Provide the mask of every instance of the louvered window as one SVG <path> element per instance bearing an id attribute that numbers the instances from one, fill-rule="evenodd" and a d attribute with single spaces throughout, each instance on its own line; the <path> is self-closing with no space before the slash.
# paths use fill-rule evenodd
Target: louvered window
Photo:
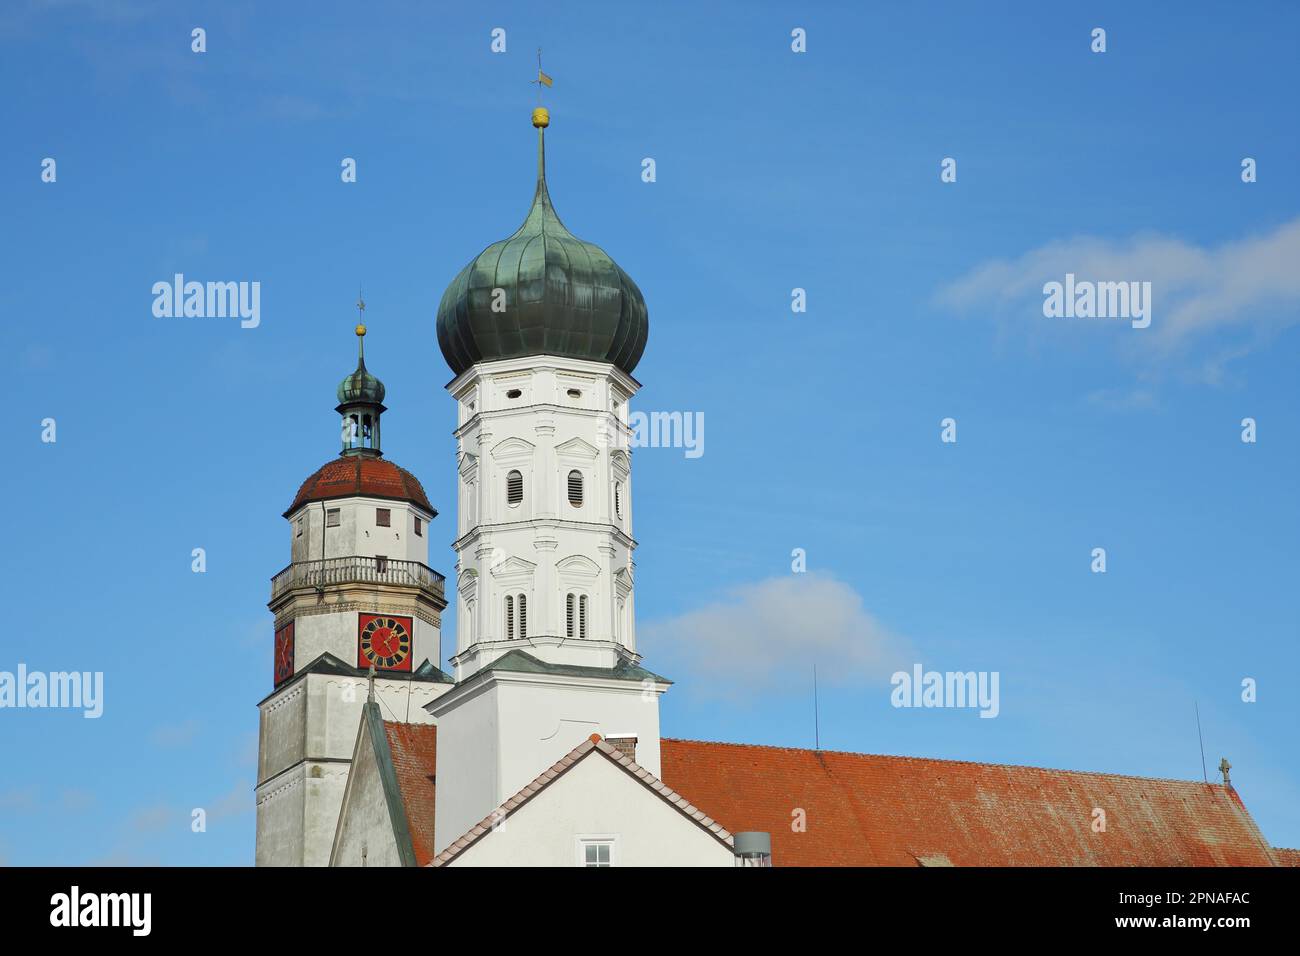
<path id="1" fill-rule="evenodd" d="M 582 595 L 579 599 L 579 637 L 583 639 L 587 638 L 587 595 Z"/>
<path id="2" fill-rule="evenodd" d="M 527 638 L 526 596 L 522 594 L 518 598 L 519 622 L 519 636 L 521 640 Z"/>
<path id="3" fill-rule="evenodd" d="M 616 517 L 622 518 L 622 482 L 615 482 L 614 498 Z"/>
<path id="4" fill-rule="evenodd" d="M 572 470 L 568 475 L 567 483 L 568 485 L 568 497 L 570 504 L 576 507 L 581 507 L 583 500 L 583 477 L 581 472 L 577 470 Z"/>
<path id="5" fill-rule="evenodd" d="M 507 476 L 507 503 L 512 506 L 520 504 L 523 499 L 523 477 L 520 471 L 516 470 L 511 470 Z"/>
<path id="6" fill-rule="evenodd" d="M 566 636 L 570 638 L 574 637 L 575 611 L 575 596 L 572 594 L 568 594 L 566 600 Z"/>
<path id="7" fill-rule="evenodd" d="M 505 627 L 507 639 L 513 639 L 514 633 L 514 600 L 512 596 L 506 596 L 505 601 Z"/>

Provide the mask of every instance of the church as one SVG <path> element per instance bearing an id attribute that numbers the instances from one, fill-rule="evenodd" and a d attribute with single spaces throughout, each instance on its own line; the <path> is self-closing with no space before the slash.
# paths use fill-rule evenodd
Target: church
<path id="1" fill-rule="evenodd" d="M 445 290 L 437 314 L 438 343 L 454 377 L 446 388 L 457 407 L 455 577 L 452 587 L 427 562 L 437 512 L 416 477 L 387 458 L 380 439 L 386 387 L 365 365 L 365 324 L 357 325 L 358 364 L 336 390 L 342 449 L 302 483 L 286 512 L 291 563 L 272 578 L 273 690 L 260 704 L 255 863 L 260 866 L 1296 866 L 1300 852 L 1270 847 L 1227 778 L 1215 784 L 1014 766 L 673 739 L 660 736 L 660 702 L 673 683 L 649 668 L 637 649 L 630 405 L 639 388 L 633 372 L 648 342 L 648 308 L 636 283 L 602 249 L 569 233 L 552 206 L 545 175 L 546 108 L 531 117 L 538 136 L 537 188 L 523 225 L 470 261 Z M 444 673 L 441 614 L 455 600 L 455 650 Z"/>

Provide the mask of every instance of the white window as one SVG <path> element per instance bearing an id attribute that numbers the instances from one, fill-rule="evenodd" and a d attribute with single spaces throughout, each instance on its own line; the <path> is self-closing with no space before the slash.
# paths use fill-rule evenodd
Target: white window
<path id="1" fill-rule="evenodd" d="M 615 842 L 614 837 L 580 837 L 577 842 L 577 865 L 585 867 L 613 867 L 616 861 Z"/>
<path id="2" fill-rule="evenodd" d="M 579 637 L 586 640 L 587 634 L 587 595 L 582 595 L 579 599 Z"/>
<path id="3" fill-rule="evenodd" d="M 513 639 L 514 635 L 514 601 L 512 596 L 507 595 L 505 598 L 505 630 L 507 639 Z"/>
<path id="4" fill-rule="evenodd" d="M 507 504 L 513 507 L 520 504 L 523 499 L 523 477 L 521 472 L 517 470 L 511 470 L 507 476 Z"/>
<path id="5" fill-rule="evenodd" d="M 326 527 L 336 527 L 340 525 L 340 509 L 327 509 L 326 514 Z"/>
<path id="6" fill-rule="evenodd" d="M 519 631 L 519 638 L 524 640 L 527 636 L 527 625 L 526 596 L 521 593 L 518 597 Z"/>
<path id="7" fill-rule="evenodd" d="M 574 635 L 575 611 L 575 594 L 569 593 L 566 599 L 566 636 L 571 639 Z"/>
<path id="8" fill-rule="evenodd" d="M 583 477 L 581 472 L 577 470 L 573 470 L 569 472 L 567 480 L 568 490 L 568 499 L 571 505 L 575 507 L 581 507 L 583 502 Z"/>

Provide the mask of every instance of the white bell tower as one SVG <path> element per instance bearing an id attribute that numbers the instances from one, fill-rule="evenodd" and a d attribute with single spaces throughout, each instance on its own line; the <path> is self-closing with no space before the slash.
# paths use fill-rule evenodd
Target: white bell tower
<path id="1" fill-rule="evenodd" d="M 457 642 L 452 662 L 458 682 L 512 649 L 521 649 L 548 663 L 612 668 L 623 662 L 636 663 L 630 443 L 627 439 L 626 408 L 639 384 L 615 365 L 551 356 L 534 356 L 477 364 L 460 375 L 447 388 L 458 403 L 457 451 L 459 464 Z"/>
<path id="2" fill-rule="evenodd" d="M 544 138 L 550 114 L 540 107 L 532 115 L 538 134 L 538 178 L 532 205 L 520 229 L 477 255 L 450 283 L 438 309 L 438 343 L 455 376 L 447 389 L 457 403 L 458 527 L 454 545 L 457 555 L 455 687 L 425 707 L 438 724 L 438 787 L 434 841 L 439 852 L 592 734 L 621 741 L 618 746 L 654 775 L 660 774 L 658 699 L 671 683 L 640 666 L 635 633 L 631 466 L 627 405 L 640 387 L 632 374 L 648 338 L 648 311 L 637 285 L 601 248 L 576 237 L 558 220 L 545 179 Z"/>

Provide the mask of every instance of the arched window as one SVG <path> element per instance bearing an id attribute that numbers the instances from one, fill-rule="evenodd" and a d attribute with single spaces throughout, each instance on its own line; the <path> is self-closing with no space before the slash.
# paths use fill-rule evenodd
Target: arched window
<path id="1" fill-rule="evenodd" d="M 579 637 L 586 640 L 587 634 L 587 595 L 582 595 L 579 599 Z"/>
<path id="2" fill-rule="evenodd" d="M 514 600 L 512 596 L 507 595 L 505 598 L 505 631 L 507 639 L 513 639 L 514 635 Z"/>
<path id="3" fill-rule="evenodd" d="M 508 473 L 506 481 L 507 489 L 507 503 L 511 506 L 517 506 L 523 501 L 523 477 L 520 471 L 514 469 Z"/>
<path id="4" fill-rule="evenodd" d="M 575 507 L 581 507 L 583 502 L 583 477 L 581 472 L 575 469 L 569 472 L 567 481 L 568 491 L 568 499 L 571 505 Z"/>
<path id="5" fill-rule="evenodd" d="M 574 635 L 575 613 L 575 594 L 569 593 L 566 599 L 566 636 L 571 639 Z"/>
<path id="6" fill-rule="evenodd" d="M 520 594 L 518 598 L 519 624 L 519 638 L 524 640 L 527 636 L 526 595 Z"/>
<path id="7" fill-rule="evenodd" d="M 616 516 L 621 519 L 622 515 L 622 492 L 623 486 L 621 481 L 615 483 L 614 496 L 614 500 Z"/>

